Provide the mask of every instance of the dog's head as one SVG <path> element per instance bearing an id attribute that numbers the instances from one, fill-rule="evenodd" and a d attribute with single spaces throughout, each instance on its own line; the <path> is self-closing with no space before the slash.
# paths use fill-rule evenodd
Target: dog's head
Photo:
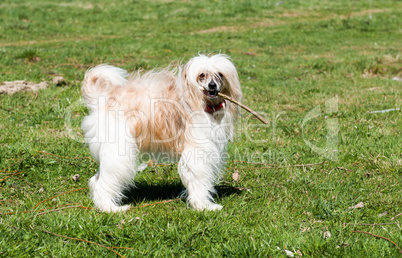
<path id="1" fill-rule="evenodd" d="M 189 91 L 190 95 L 189 97 L 192 98 L 202 99 L 205 105 L 218 105 L 223 102 L 223 98 L 217 95 L 220 92 L 229 96 L 238 101 L 241 101 L 241 88 L 236 68 L 226 55 L 221 54 L 213 55 L 212 56 L 200 55 L 193 58 L 184 66 L 182 73 L 182 79 L 185 83 L 184 87 Z M 231 109 L 235 109 L 234 105 L 230 105 Z M 194 101 L 198 101 L 195 99 L 191 100 Z"/>
<path id="2" fill-rule="evenodd" d="M 204 94 L 207 98 L 208 99 L 214 99 L 218 97 L 218 94 L 221 90 L 223 82 L 223 75 L 220 73 L 216 74 L 205 71 L 206 72 L 201 72 L 198 77 L 198 83 Z"/>

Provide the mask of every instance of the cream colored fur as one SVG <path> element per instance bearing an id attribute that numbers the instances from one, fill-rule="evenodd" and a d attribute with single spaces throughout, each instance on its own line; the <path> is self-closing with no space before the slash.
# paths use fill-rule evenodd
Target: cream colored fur
<path id="1" fill-rule="evenodd" d="M 140 156 L 145 153 L 155 157 L 161 154 L 168 155 L 171 160 L 178 160 L 178 171 L 186 190 L 187 203 L 195 210 L 217 210 L 223 207 L 213 202 L 214 185 L 219 178 L 225 161 L 226 147 L 234 132 L 234 122 L 238 110 L 234 104 L 225 102 L 222 98 L 207 94 L 212 81 L 216 83 L 219 91 L 239 101 L 241 100 L 241 89 L 236 69 L 227 56 L 219 54 L 211 56 L 200 55 L 193 58 L 182 68 L 154 70 L 144 73 L 138 72 L 129 77 L 125 70 L 109 65 L 100 65 L 87 71 L 83 82 L 82 93 L 91 113 L 83 120 L 82 125 L 87 143 L 94 158 L 100 162 L 97 174 L 91 178 L 89 183 L 91 195 L 96 207 L 105 212 L 126 211 L 130 206 L 120 206 L 124 190 L 131 185 L 137 172 L 136 167 Z M 218 104 L 223 102 L 224 108 L 212 114 L 204 112 L 205 106 Z M 204 94 L 200 87 L 205 89 Z"/>

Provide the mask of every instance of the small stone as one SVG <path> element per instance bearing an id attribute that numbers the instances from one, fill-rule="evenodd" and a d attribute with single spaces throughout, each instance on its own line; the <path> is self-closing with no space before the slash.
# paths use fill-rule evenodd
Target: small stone
<path id="1" fill-rule="evenodd" d="M 387 215 L 389 213 L 386 211 L 377 215 L 379 216 L 377 217 L 382 217 Z"/>
<path id="2" fill-rule="evenodd" d="M 53 78 L 53 84 L 57 85 L 55 86 L 60 86 L 66 84 L 66 80 L 62 77 L 61 76 L 57 76 Z"/>
<path id="3" fill-rule="evenodd" d="M 232 175 L 233 180 L 237 182 L 240 180 L 240 174 L 236 168 L 235 171 Z"/>
<path id="4" fill-rule="evenodd" d="M 73 181 L 78 181 L 79 179 L 79 174 L 77 174 L 72 177 Z"/>
<path id="5" fill-rule="evenodd" d="M 324 239 L 327 239 L 331 237 L 331 233 L 329 231 L 325 231 L 323 234 Z"/>
<path id="6" fill-rule="evenodd" d="M 359 203 L 353 206 L 347 208 L 350 209 L 356 209 L 365 207 L 365 204 L 363 202 L 359 202 Z"/>

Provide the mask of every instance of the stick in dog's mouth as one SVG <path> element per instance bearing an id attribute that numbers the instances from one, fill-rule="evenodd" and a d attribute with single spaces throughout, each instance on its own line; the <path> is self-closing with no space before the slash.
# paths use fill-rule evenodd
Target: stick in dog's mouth
<path id="1" fill-rule="evenodd" d="M 219 96 L 241 107 L 252 114 L 262 122 L 262 123 L 266 124 L 270 123 L 268 121 L 263 118 L 263 117 L 253 110 L 245 105 L 239 102 L 224 94 L 220 92 L 216 92 L 216 95 L 214 96 Z M 204 94 L 210 97 L 209 92 L 210 91 L 206 91 L 203 87 L 200 87 L 200 90 L 202 90 Z"/>
<path id="2" fill-rule="evenodd" d="M 205 95 L 210 98 L 212 99 L 217 97 L 219 93 L 218 91 L 209 91 L 205 89 L 202 89 L 202 90 L 204 94 Z"/>

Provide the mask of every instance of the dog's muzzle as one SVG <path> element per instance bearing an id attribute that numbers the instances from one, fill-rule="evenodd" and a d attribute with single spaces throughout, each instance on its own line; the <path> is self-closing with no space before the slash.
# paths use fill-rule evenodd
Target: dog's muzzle
<path id="1" fill-rule="evenodd" d="M 212 80 L 208 85 L 208 89 L 204 89 L 203 92 L 206 96 L 210 98 L 214 98 L 217 97 L 218 93 L 220 92 L 218 88 L 218 85 Z"/>

